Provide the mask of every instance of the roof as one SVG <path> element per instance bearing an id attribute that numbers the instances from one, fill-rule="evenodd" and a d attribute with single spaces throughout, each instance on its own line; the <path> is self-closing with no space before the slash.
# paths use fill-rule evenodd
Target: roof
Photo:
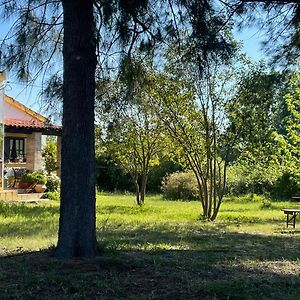
<path id="1" fill-rule="evenodd" d="M 34 120 L 30 121 L 26 120 L 20 120 L 8 118 L 4 118 L 4 124 L 8 126 L 20 127 L 27 128 L 34 128 L 38 129 L 49 128 L 61 130 L 61 126 L 51 124 Z"/>
<path id="2" fill-rule="evenodd" d="M 41 132 L 44 134 L 56 135 L 60 135 L 62 130 L 62 127 L 60 126 L 34 120 L 28 121 L 30 120 L 21 120 L 8 118 L 4 118 L 5 130 L 11 132 L 15 131 L 20 132 Z"/>
<path id="3" fill-rule="evenodd" d="M 4 120 L 5 130 L 11 132 L 34 132 L 34 131 L 38 132 L 42 132 L 43 134 L 60 135 L 62 130 L 61 126 L 51 124 L 49 120 L 40 114 L 32 110 L 11 97 L 5 95 L 4 100 L 9 106 L 14 108 L 15 113 L 9 113 L 8 111 L 6 115 L 4 111 Z M 23 112 L 20 114 L 17 112 Z M 6 109 L 10 110 L 9 108 Z"/>
<path id="4" fill-rule="evenodd" d="M 4 100 L 5 102 L 18 109 L 19 110 L 20 110 L 34 118 L 42 122 L 44 122 L 48 121 L 48 119 L 40 114 L 32 110 L 21 103 L 13 98 L 9 96 L 5 95 Z"/>

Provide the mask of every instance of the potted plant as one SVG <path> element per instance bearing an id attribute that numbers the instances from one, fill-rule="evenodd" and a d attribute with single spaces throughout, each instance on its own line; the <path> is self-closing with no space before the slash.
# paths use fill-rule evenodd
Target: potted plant
<path id="1" fill-rule="evenodd" d="M 27 172 L 22 175 L 19 182 L 18 187 L 20 189 L 29 189 L 33 188 L 35 184 L 34 179 L 32 175 L 32 172 L 27 171 Z"/>
<path id="2" fill-rule="evenodd" d="M 35 180 L 35 184 L 34 188 L 37 193 L 43 193 L 46 189 L 47 177 L 41 172 L 32 172 L 36 174 L 34 174 Z"/>
<path id="3" fill-rule="evenodd" d="M 41 193 L 45 191 L 46 187 L 45 185 L 47 181 L 47 179 L 45 175 L 41 172 L 37 172 L 28 172 L 24 174 L 21 178 L 19 185 L 19 188 L 29 188 L 34 189 L 37 193 Z"/>

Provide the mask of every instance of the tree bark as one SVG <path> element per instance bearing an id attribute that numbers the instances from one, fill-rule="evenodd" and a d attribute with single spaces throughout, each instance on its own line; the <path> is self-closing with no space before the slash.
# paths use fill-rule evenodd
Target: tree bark
<path id="1" fill-rule="evenodd" d="M 136 178 L 135 182 L 136 194 L 136 201 L 138 205 L 141 205 L 140 194 L 140 190 L 138 181 Z"/>
<path id="2" fill-rule="evenodd" d="M 142 179 L 141 191 L 141 195 L 140 199 L 141 205 L 143 205 L 145 200 L 146 191 L 148 176 L 147 174 L 143 174 Z"/>
<path id="3" fill-rule="evenodd" d="M 61 184 L 61 201 L 58 241 L 56 256 L 61 258 L 82 257 L 91 257 L 95 255 L 96 248 L 95 211 L 95 161 L 94 138 L 94 109 L 95 87 L 96 51 L 95 25 L 93 14 L 93 0 L 62 0 L 64 17 L 64 31 L 63 54 L 64 61 L 63 104 L 63 116 Z"/>

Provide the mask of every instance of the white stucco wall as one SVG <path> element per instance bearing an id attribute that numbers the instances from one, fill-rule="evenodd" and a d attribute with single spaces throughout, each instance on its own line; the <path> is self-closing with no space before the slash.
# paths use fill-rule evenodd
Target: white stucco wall
<path id="1" fill-rule="evenodd" d="M 14 107 L 6 102 L 5 100 L 4 102 L 4 116 L 5 118 L 9 118 L 23 120 L 33 120 L 34 118 L 28 114 L 15 107 Z"/>

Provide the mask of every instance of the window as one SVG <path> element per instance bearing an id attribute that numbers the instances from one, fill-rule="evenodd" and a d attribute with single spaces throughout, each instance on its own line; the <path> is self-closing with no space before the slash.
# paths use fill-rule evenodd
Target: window
<path id="1" fill-rule="evenodd" d="M 5 137 L 4 152 L 5 163 L 6 162 L 26 162 L 25 151 L 25 138 L 13 137 Z"/>

